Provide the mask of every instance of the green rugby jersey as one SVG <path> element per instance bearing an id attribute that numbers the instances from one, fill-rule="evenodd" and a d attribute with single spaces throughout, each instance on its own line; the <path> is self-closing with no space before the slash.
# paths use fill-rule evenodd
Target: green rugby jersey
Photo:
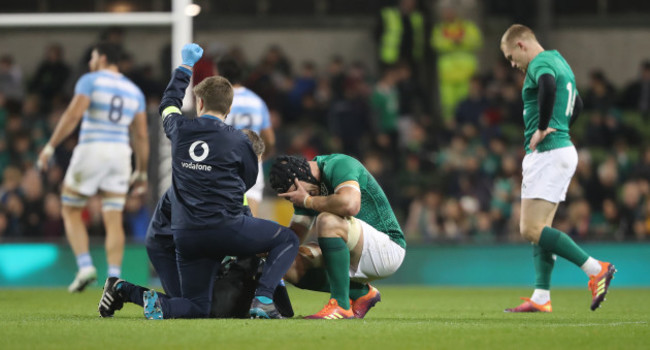
<path id="1" fill-rule="evenodd" d="M 573 110 L 576 98 L 578 94 L 574 75 L 568 63 L 556 50 L 542 51 L 529 63 L 522 91 L 522 96 L 524 108 L 523 115 L 525 127 L 525 149 L 527 154 L 532 152 L 529 147 L 531 138 L 538 128 L 539 119 L 538 98 L 538 79 L 544 74 L 550 74 L 556 79 L 556 96 L 552 114 L 548 127 L 558 130 L 547 135 L 542 142 L 538 144 L 537 151 L 542 152 L 573 145 L 569 135 L 569 123 Z"/>
<path id="2" fill-rule="evenodd" d="M 347 181 L 355 181 L 359 183 L 361 194 L 361 203 L 360 210 L 355 217 L 365 222 L 379 231 L 388 234 L 390 239 L 404 248 L 406 247 L 404 235 L 385 194 L 375 179 L 359 161 L 352 157 L 341 154 L 320 155 L 314 158 L 321 172 L 321 196 L 333 194 L 336 187 Z M 294 206 L 295 215 L 315 216 L 319 213 L 312 210 Z"/>

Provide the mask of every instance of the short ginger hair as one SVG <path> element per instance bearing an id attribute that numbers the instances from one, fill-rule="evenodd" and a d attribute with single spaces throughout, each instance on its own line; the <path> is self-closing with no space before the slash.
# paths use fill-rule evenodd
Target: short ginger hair
<path id="1" fill-rule="evenodd" d="M 194 87 L 193 91 L 196 97 L 202 98 L 204 105 L 204 110 L 209 111 L 214 111 L 225 115 L 229 112 L 233 99 L 234 92 L 231 84 L 226 78 L 219 76 L 213 76 L 205 79 L 200 83 Z"/>
<path id="2" fill-rule="evenodd" d="M 506 44 L 512 45 L 516 40 L 527 40 L 531 39 L 537 41 L 536 37 L 533 31 L 528 27 L 524 25 L 520 24 L 513 24 L 506 30 L 501 39 L 501 44 L 502 46 Z"/>

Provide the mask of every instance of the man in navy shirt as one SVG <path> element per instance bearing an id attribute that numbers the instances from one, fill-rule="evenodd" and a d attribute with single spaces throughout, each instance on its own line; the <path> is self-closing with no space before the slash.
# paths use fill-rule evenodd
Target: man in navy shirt
<path id="1" fill-rule="evenodd" d="M 257 157 L 246 135 L 223 122 L 231 106 L 233 94 L 232 86 L 224 77 L 209 77 L 194 88 L 198 118 L 188 119 L 181 114 L 182 99 L 191 77 L 193 64 L 201 57 L 203 51 L 197 44 L 188 44 L 182 49 L 183 64 L 176 69 L 163 97 L 160 108 L 165 133 L 172 143 L 172 187 L 168 193 L 171 206 L 171 228 L 175 247 L 181 297 L 172 297 L 150 290 L 143 293 L 144 314 L 147 319 L 180 318 L 200 318 L 209 316 L 213 282 L 224 255 L 248 255 L 269 252 L 250 311 L 252 317 L 281 318 L 272 300 L 273 292 L 282 277 L 291 265 L 298 251 L 298 240 L 291 230 L 276 223 L 248 216 L 243 201 L 244 193 L 255 184 L 258 170 Z M 123 280 L 107 286 L 110 293 L 130 294 L 136 286 Z"/>
<path id="2" fill-rule="evenodd" d="M 145 243 L 149 259 L 157 274 L 167 297 L 181 297 L 180 280 L 176 260 L 176 255 L 171 226 L 171 220 L 172 214 L 170 197 L 172 189 L 171 186 L 159 199 L 148 227 Z M 117 293 L 112 287 L 123 280 L 116 278 L 108 278 L 105 283 L 103 295 L 98 308 L 101 317 L 113 317 L 115 310 L 121 310 L 125 302 L 131 302 L 143 306 L 143 294 L 149 289 L 141 286 L 128 287 L 129 293 Z M 291 315 L 291 306 L 285 289 L 280 291 L 276 288 L 274 295 L 274 303 L 283 316 Z M 244 129 L 243 131 L 251 141 L 255 153 L 259 160 L 262 156 L 265 146 L 264 142 L 260 136 L 252 130 Z M 230 289 L 224 293 L 231 293 L 234 289 Z M 217 296 L 219 292 L 215 290 L 213 296 Z M 212 300 L 213 306 L 215 302 L 223 302 Z M 251 215 L 250 210 L 245 215 Z M 285 306 L 284 313 L 281 305 Z M 235 307 L 229 304 L 230 308 Z M 281 298 L 278 302 L 277 297 Z"/>

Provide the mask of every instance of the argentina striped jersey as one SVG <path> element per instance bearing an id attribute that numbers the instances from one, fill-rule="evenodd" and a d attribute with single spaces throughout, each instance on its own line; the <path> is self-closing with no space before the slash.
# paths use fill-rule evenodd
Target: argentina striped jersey
<path id="1" fill-rule="evenodd" d="M 96 142 L 129 143 L 129 127 L 136 114 L 145 111 L 145 102 L 144 95 L 138 87 L 122 74 L 106 70 L 102 70 L 85 74 L 79 79 L 75 87 L 75 93 L 87 96 L 90 100 L 90 106 L 84 114 L 79 135 L 79 144 Z"/>
<path id="2" fill-rule="evenodd" d="M 231 125 L 237 129 L 249 129 L 259 134 L 261 130 L 266 129 L 270 127 L 270 118 L 268 109 L 264 101 L 256 94 L 252 91 L 244 87 L 234 88 L 234 95 L 231 110 L 226 120 L 226 124 Z"/>

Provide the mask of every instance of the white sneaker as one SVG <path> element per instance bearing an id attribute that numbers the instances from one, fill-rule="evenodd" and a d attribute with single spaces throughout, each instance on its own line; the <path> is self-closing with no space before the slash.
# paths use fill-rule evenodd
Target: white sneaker
<path id="1" fill-rule="evenodd" d="M 97 274 L 95 266 L 89 266 L 80 269 L 77 273 L 75 278 L 73 282 L 69 285 L 68 290 L 70 293 L 79 292 L 83 291 L 87 286 L 95 282 L 97 278 Z"/>

